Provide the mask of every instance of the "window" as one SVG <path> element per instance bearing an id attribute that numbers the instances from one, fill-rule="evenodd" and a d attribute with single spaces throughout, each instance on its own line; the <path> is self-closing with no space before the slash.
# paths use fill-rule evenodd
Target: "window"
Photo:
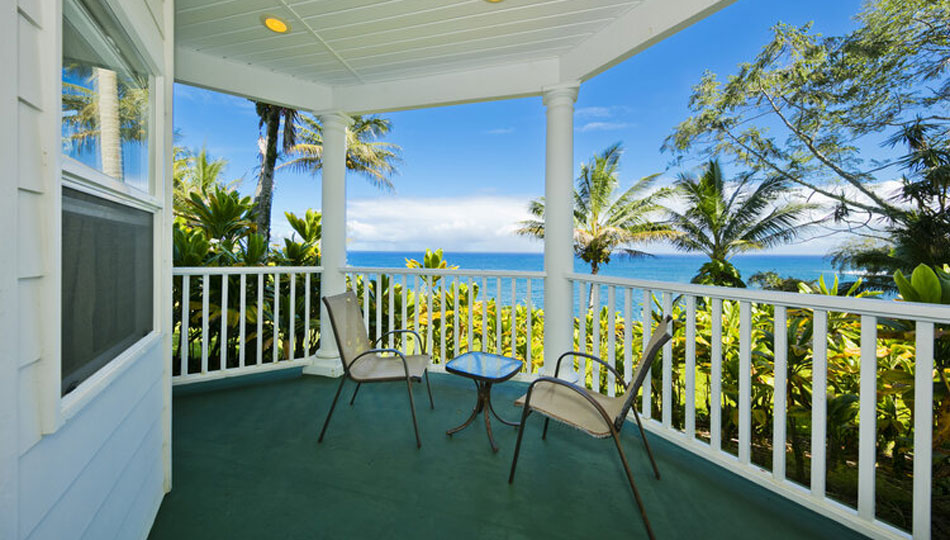
<path id="1" fill-rule="evenodd" d="M 154 108 L 150 91 L 152 76 L 110 10 L 94 0 L 63 0 L 62 151 L 65 158 L 62 197 L 62 314 L 61 395 L 67 394 L 154 329 L 154 209 L 154 201 L 149 195 L 152 174 L 149 123 Z"/>
<path id="2" fill-rule="evenodd" d="M 64 395 L 123 351 L 150 332 L 153 327 L 153 214 L 70 189 L 63 188 L 62 355 L 62 391 Z"/>
<path id="3" fill-rule="evenodd" d="M 64 0 L 62 96 L 63 119 L 62 126 L 63 154 L 143 192 L 148 191 L 149 149 L 150 77 L 142 61 L 107 10 L 91 2 Z"/>

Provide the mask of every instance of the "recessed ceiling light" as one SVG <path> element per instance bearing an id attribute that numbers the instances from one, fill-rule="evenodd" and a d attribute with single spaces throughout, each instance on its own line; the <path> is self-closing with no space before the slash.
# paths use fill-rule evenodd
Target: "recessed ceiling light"
<path id="1" fill-rule="evenodd" d="M 290 29 L 289 24 L 283 20 L 273 15 L 265 15 L 261 17 L 262 24 L 268 29 L 279 34 L 287 33 Z"/>
<path id="2" fill-rule="evenodd" d="M 503 0 L 485 0 L 486 2 L 491 3 L 499 3 Z"/>

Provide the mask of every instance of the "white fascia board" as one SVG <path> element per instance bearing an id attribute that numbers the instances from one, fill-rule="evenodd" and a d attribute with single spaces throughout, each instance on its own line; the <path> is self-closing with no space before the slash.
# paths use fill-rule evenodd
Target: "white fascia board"
<path id="1" fill-rule="evenodd" d="M 361 114 L 402 110 L 540 95 L 543 88 L 558 84 L 560 80 L 558 70 L 559 61 L 556 57 L 548 59 L 399 80 L 365 84 L 333 87 L 333 107 L 329 110 L 337 110 L 355 114 Z"/>
<path id="2" fill-rule="evenodd" d="M 176 83 L 178 82 L 287 107 L 308 111 L 319 111 L 331 108 L 331 87 L 279 73 L 256 66 L 215 57 L 176 46 L 174 63 Z"/>
<path id="3" fill-rule="evenodd" d="M 564 80 L 586 80 L 679 31 L 729 5 L 736 0 L 647 0 L 611 23 L 602 30 L 561 57 L 560 70 Z"/>

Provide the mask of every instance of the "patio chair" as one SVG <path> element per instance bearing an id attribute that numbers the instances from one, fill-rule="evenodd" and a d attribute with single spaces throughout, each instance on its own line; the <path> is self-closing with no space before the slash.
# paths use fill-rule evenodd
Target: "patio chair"
<path id="1" fill-rule="evenodd" d="M 357 297 L 353 290 L 341 294 L 323 298 L 337 344 L 344 373 L 318 440 L 322 442 L 344 384 L 348 378 L 358 384 L 349 403 L 354 404 L 357 393 L 363 383 L 397 382 L 405 381 L 408 389 L 410 406 L 417 444 L 421 448 L 412 390 L 412 382 L 421 382 L 424 376 L 431 408 L 434 408 L 427 370 L 431 361 L 430 356 L 425 352 L 423 340 L 419 334 L 410 330 L 392 330 L 380 336 L 375 343 L 371 344 L 363 320 Z M 420 354 L 408 355 L 394 348 L 373 348 L 387 337 L 395 334 L 406 334 L 416 337 Z"/>
<path id="2" fill-rule="evenodd" d="M 672 319 L 667 315 L 655 329 L 643 356 L 623 394 L 615 397 L 609 397 L 558 378 L 561 363 L 566 358 L 580 357 L 589 359 L 606 367 L 619 381 L 623 380 L 621 374 L 612 366 L 595 356 L 580 352 L 566 352 L 558 358 L 554 377 L 540 377 L 530 384 L 527 394 L 516 400 L 515 405 L 524 407 L 508 483 L 513 482 L 526 420 L 533 411 L 545 416 L 542 439 L 546 439 L 549 422 L 553 419 L 577 429 L 595 438 L 613 438 L 622 463 L 650 538 L 654 537 L 644 506 L 620 442 L 619 433 L 624 425 L 628 411 L 632 410 L 657 480 L 660 475 L 636 408 L 632 406 L 634 399 L 659 351 L 671 338 L 668 329 Z"/>

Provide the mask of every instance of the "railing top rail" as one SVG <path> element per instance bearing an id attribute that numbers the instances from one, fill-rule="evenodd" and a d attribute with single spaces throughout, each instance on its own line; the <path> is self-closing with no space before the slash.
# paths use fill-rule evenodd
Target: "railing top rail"
<path id="1" fill-rule="evenodd" d="M 543 272 L 524 271 L 490 270 L 448 269 L 414 268 L 360 267 L 347 266 L 342 269 L 342 273 L 372 273 L 395 274 L 424 275 L 453 276 L 465 276 L 540 279 L 547 275 Z"/>
<path id="2" fill-rule="evenodd" d="M 743 289 L 703 285 L 645 280 L 585 274 L 569 273 L 568 279 L 585 282 L 634 288 L 666 291 L 696 296 L 764 303 L 788 307 L 814 309 L 895 319 L 906 319 L 945 324 L 950 322 L 950 306 L 908 302 L 897 302 L 871 298 L 853 298 L 751 289 Z"/>
<path id="3" fill-rule="evenodd" d="M 322 272 L 323 268 L 319 266 L 266 266 L 238 267 L 173 267 L 173 275 L 177 276 L 182 275 L 187 275 L 191 276 L 208 274 L 213 275 L 232 274 L 236 275 L 243 274 L 278 274 L 301 273 L 317 273 Z"/>

